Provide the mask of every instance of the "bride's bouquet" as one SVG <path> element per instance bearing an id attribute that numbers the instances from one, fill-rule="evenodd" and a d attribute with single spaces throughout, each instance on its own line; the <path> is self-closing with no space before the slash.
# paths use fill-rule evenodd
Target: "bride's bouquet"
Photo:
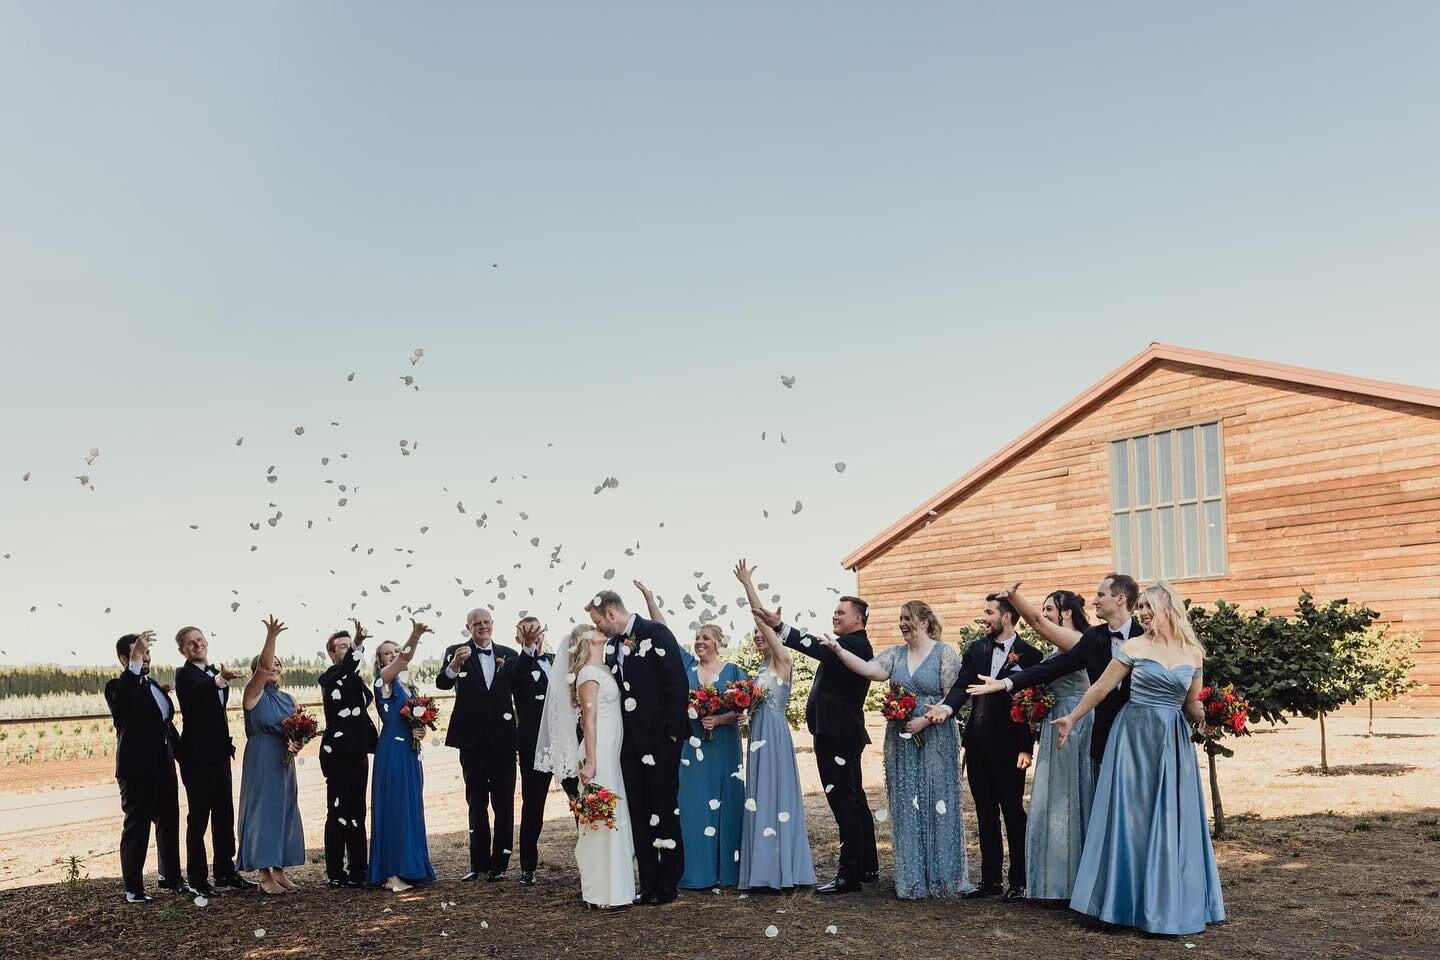
<path id="1" fill-rule="evenodd" d="M 411 743 L 413 750 L 418 753 L 421 748 L 421 740 L 412 734 L 416 729 L 425 728 L 436 731 L 436 721 L 439 715 L 439 707 L 434 698 L 428 695 L 421 695 L 408 700 L 400 710 L 401 717 L 407 722 L 412 732 Z"/>
<path id="2" fill-rule="evenodd" d="M 706 684 L 690 691 L 688 714 L 690 718 L 698 720 L 717 714 L 726 707 L 725 699 L 713 685 Z M 705 740 L 714 740 L 714 731 L 708 728 L 705 732 Z"/>
<path id="3" fill-rule="evenodd" d="M 293 749 L 287 749 L 282 759 L 286 765 L 292 764 L 295 756 L 308 742 L 320 733 L 319 725 L 314 716 L 308 713 L 305 707 L 301 706 L 281 722 L 281 731 L 288 743 L 295 745 Z"/>
<path id="4" fill-rule="evenodd" d="M 569 801 L 570 809 L 581 827 L 615 829 L 615 819 L 619 796 L 611 790 L 592 782 L 583 786 L 578 796 Z"/>

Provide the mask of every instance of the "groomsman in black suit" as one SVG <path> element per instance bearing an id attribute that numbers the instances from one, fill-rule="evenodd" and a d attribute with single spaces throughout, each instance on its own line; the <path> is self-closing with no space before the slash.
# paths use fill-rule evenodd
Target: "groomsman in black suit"
<path id="1" fill-rule="evenodd" d="M 1025 778 L 1032 756 L 1034 736 L 1027 722 L 1015 722 L 1010 718 L 1011 696 L 977 697 L 961 737 L 966 753 L 967 780 L 973 797 L 982 857 L 981 885 L 965 896 L 978 897 L 1000 894 L 1003 853 L 1000 828 L 1002 813 L 1009 850 L 1009 887 L 1003 898 L 1010 902 L 1023 900 L 1026 881 L 1025 853 L 1026 817 L 1023 800 Z M 926 712 L 932 723 L 948 721 L 969 697 L 967 690 L 980 676 L 1003 677 L 1041 662 L 1042 654 L 1016 635 L 1019 613 L 1007 599 L 993 593 L 987 597 L 982 619 L 987 636 L 971 643 L 964 654 L 961 673 L 944 701 Z"/>
<path id="2" fill-rule="evenodd" d="M 160 872 L 158 886 L 183 894 L 195 894 L 182 878 L 179 850 L 179 814 L 175 754 L 179 739 L 173 723 L 175 708 L 168 691 L 149 677 L 151 632 L 121 636 L 115 647 L 124 672 L 107 683 L 104 692 L 117 734 L 116 773 L 124 818 L 119 848 L 126 903 L 144 903 L 152 900 L 143 889 L 143 874 L 152 821 L 154 825 Z"/>
<path id="3" fill-rule="evenodd" d="M 259 885 L 238 875 L 234 864 L 235 846 L 233 793 L 231 765 L 236 750 L 229 732 L 227 712 L 230 682 L 241 675 L 208 661 L 208 641 L 199 627 L 187 626 L 176 633 L 176 645 L 186 661 L 175 673 L 175 690 L 183 720 L 178 756 L 180 771 L 186 790 L 188 805 L 186 838 L 188 883 L 207 898 L 218 893 L 210 883 L 206 860 L 205 835 L 208 824 L 212 834 L 214 878 L 217 885 L 246 891 Z"/>
<path id="4" fill-rule="evenodd" d="M 466 624 L 471 640 L 445 649 L 446 666 L 435 679 L 437 688 L 456 692 L 445 744 L 459 749 L 469 815 L 469 872 L 460 879 L 471 882 L 483 876 L 490 882 L 504 879 L 514 840 L 514 796 L 516 781 L 517 728 L 512 678 L 518 654 L 513 648 L 492 644 L 493 620 L 488 610 L 479 607 L 468 614 Z M 494 811 L 494 827 L 492 831 L 487 805 Z"/>
<path id="5" fill-rule="evenodd" d="M 629 613 L 617 592 L 602 589 L 585 608 L 597 630 L 613 640 L 606 648 L 606 663 L 621 686 L 623 734 L 621 762 L 637 862 L 639 883 L 638 904 L 661 905 L 675 901 L 684 868 L 684 847 L 678 812 L 678 793 L 681 741 L 688 733 L 689 688 L 680 648 L 672 632 L 663 624 Z"/>
<path id="6" fill-rule="evenodd" d="M 874 822 L 862 780 L 861 755 L 870 740 L 865 726 L 864 703 L 871 681 L 849 670 L 823 643 L 803 630 L 782 623 L 781 610 L 771 612 L 760 607 L 743 560 L 735 573 L 746 587 L 755 615 L 774 629 L 783 644 L 819 662 L 806 706 L 807 727 L 812 735 L 817 766 L 840 836 L 840 860 L 834 879 L 816 888 L 816 894 L 839 894 L 862 890 L 862 882 L 877 882 L 879 869 Z M 867 661 L 874 655 L 866 630 L 869 603 L 858 597 L 841 596 L 832 614 L 832 629 L 840 647 Z"/>
<path id="7" fill-rule="evenodd" d="M 993 675 L 980 678 L 983 682 L 973 682 L 968 692 L 973 696 L 1004 692 L 1051 683 L 1068 673 L 1084 668 L 1092 683 L 1096 682 L 1109 665 L 1114 654 L 1130 639 L 1143 633 L 1143 628 L 1132 615 L 1139 596 L 1138 583 L 1129 575 L 1110 573 L 1097 586 L 1094 607 L 1101 622 L 1088 629 L 1071 649 L 1048 659 L 1036 666 L 998 678 Z M 1095 707 L 1091 741 L 1091 760 L 1097 777 L 1112 725 L 1120 709 L 1129 700 L 1131 687 L 1128 672 L 1126 678 Z M 954 689 L 959 690 L 963 684 L 957 682 Z"/>
<path id="8" fill-rule="evenodd" d="M 320 749 L 320 764 L 327 783 L 327 814 L 324 833 L 327 879 L 332 888 L 366 886 L 368 850 L 365 824 L 370 753 L 375 751 L 378 735 L 368 709 L 374 697 L 360 672 L 364 640 L 368 638 L 359 620 L 351 620 L 356 632 L 337 631 L 327 639 L 326 651 L 333 665 L 318 677 L 326 722 Z"/>
<path id="9" fill-rule="evenodd" d="M 554 775 L 549 771 L 536 770 L 534 764 L 540 723 L 549 689 L 554 655 L 544 652 L 545 629 L 536 616 L 527 616 L 517 623 L 516 640 L 521 648 L 512 676 L 512 687 L 518 722 L 517 737 L 521 792 L 521 811 L 519 828 L 520 882 L 522 886 L 534 886 L 538 861 L 538 843 L 543 823 L 546 798 Z"/>

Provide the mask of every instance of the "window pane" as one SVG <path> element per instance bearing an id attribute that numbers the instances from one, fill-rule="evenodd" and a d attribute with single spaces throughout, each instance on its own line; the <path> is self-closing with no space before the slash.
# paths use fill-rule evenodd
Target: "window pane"
<path id="1" fill-rule="evenodd" d="M 1201 427 L 1205 484 L 1204 489 L 1206 497 L 1220 496 L 1223 492 L 1221 488 L 1221 456 L 1218 424 L 1209 424 Z"/>
<path id="2" fill-rule="evenodd" d="M 1176 576 L 1178 559 L 1176 549 L 1175 511 L 1173 507 L 1163 507 L 1157 511 L 1160 545 L 1160 566 L 1161 576 L 1168 579 Z"/>
<path id="3" fill-rule="evenodd" d="M 1116 571 L 1122 573 L 1128 573 L 1133 569 L 1132 554 L 1131 519 L 1132 515 L 1128 513 L 1114 514 L 1112 518 L 1114 535 L 1114 560 Z"/>
<path id="4" fill-rule="evenodd" d="M 1178 445 L 1179 463 L 1180 500 L 1196 499 L 1197 489 L 1196 463 L 1194 431 L 1192 427 L 1176 431 L 1176 441 Z"/>
<path id="5" fill-rule="evenodd" d="M 1199 542 L 1199 508 L 1196 503 L 1181 505 L 1182 576 L 1201 576 Z"/>
<path id="6" fill-rule="evenodd" d="M 1223 517 L 1223 501 L 1210 501 L 1205 504 L 1206 526 L 1206 545 L 1207 553 L 1206 560 L 1207 572 L 1211 574 L 1224 574 L 1226 564 L 1226 540 Z"/>
<path id="7" fill-rule="evenodd" d="M 1153 513 L 1149 510 L 1136 511 L 1136 545 L 1137 549 L 1135 575 L 1145 581 L 1154 578 L 1153 543 Z"/>
<path id="8" fill-rule="evenodd" d="M 1149 505 L 1152 501 L 1152 486 L 1150 472 L 1150 437 L 1139 437 L 1134 440 L 1135 478 L 1135 505 Z"/>
<path id="9" fill-rule="evenodd" d="M 1123 509 L 1128 508 L 1130 503 L 1128 458 L 1127 441 L 1112 442 L 1112 508 L 1117 509 Z"/>
<path id="10" fill-rule="evenodd" d="M 1172 456 L 1173 447 L 1172 434 L 1168 432 L 1154 436 L 1157 481 L 1155 495 L 1155 504 L 1174 503 L 1173 465 Z"/>

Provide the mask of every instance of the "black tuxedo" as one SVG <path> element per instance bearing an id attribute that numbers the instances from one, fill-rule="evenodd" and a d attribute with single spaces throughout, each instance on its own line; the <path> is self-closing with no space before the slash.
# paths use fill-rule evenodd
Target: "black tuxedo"
<path id="1" fill-rule="evenodd" d="M 1033 667 L 1008 676 L 1014 689 L 1052 683 L 1067 674 L 1079 669 L 1086 671 L 1091 683 L 1096 683 L 1112 661 L 1112 642 L 1109 626 L 1102 622 L 1085 631 L 1078 642 L 1068 651 L 1056 655 Z M 1130 680 L 1128 676 L 1098 704 L 1094 711 L 1090 748 L 1092 760 L 1097 770 L 1104 753 L 1110 730 L 1119 711 L 1130 699 Z M 1127 639 L 1138 636 L 1144 632 L 1138 620 L 1132 619 Z"/>
<path id="2" fill-rule="evenodd" d="M 369 755 L 375 751 L 378 732 L 367 710 L 374 698 L 359 671 L 363 650 L 355 645 L 343 659 L 320 675 L 317 682 L 322 692 L 325 726 L 320 749 L 320 762 L 327 786 L 326 818 L 324 840 L 327 877 L 332 880 L 346 880 L 346 859 L 348 854 L 348 879 L 360 883 L 367 882 L 366 792 L 369 768 Z"/>
<path id="3" fill-rule="evenodd" d="M 860 756 L 870 740 L 865 727 L 864 704 L 871 681 L 850 670 L 830 649 L 805 631 L 781 625 L 780 633 L 786 646 L 819 661 L 806 706 L 807 725 L 812 735 L 817 765 L 825 792 L 839 831 L 841 848 L 837 877 L 856 882 L 879 871 L 873 817 L 863 785 Z M 836 638 L 843 649 L 868 662 L 873 656 L 873 650 L 864 629 Z"/>
<path id="4" fill-rule="evenodd" d="M 117 734 L 116 777 L 119 784 L 124 821 L 119 848 L 125 891 L 143 893 L 143 872 L 152 821 L 155 825 L 156 844 L 161 878 L 180 883 L 178 783 L 176 778 L 175 755 L 178 738 L 173 722 L 175 707 L 168 694 L 147 678 L 128 670 L 106 684 L 104 692 Z M 156 699 L 155 691 L 161 693 L 165 707 Z"/>
<path id="5" fill-rule="evenodd" d="M 511 676 L 517 719 L 517 741 L 521 789 L 521 810 L 519 830 L 520 862 L 522 871 L 534 871 L 538 864 L 538 842 L 543 823 L 546 798 L 553 776 L 551 772 L 536 770 L 534 764 L 540 723 L 549 691 L 549 670 L 553 668 L 554 654 L 542 654 L 537 658 L 522 649 Z M 557 696 L 566 695 L 563 681 L 557 685 Z"/>
<path id="6" fill-rule="evenodd" d="M 205 844 L 206 825 L 211 827 L 214 874 L 218 880 L 235 876 L 234 856 L 235 848 L 233 792 L 231 766 L 235 748 L 229 732 L 227 708 L 231 690 L 215 687 L 215 667 L 201 668 L 188 661 L 175 671 L 175 690 L 183 720 L 183 726 L 177 756 L 189 806 L 186 833 L 188 879 L 193 886 L 208 884 Z"/>
<path id="7" fill-rule="evenodd" d="M 1034 740 L 1028 722 L 1017 723 L 1010 718 L 1012 696 L 1002 693 L 975 698 L 961 739 L 966 751 L 967 780 L 972 793 L 982 856 L 981 876 L 983 885 L 1000 885 L 1002 860 L 1001 821 L 1003 817 L 1010 858 L 1008 879 L 1012 888 L 1026 886 L 1025 850 L 1026 816 L 1023 800 L 1026 771 L 1017 767 L 1018 755 L 1032 753 Z M 963 655 L 961 674 L 943 703 L 956 711 L 969 696 L 965 690 L 983 675 L 1003 678 L 1041 661 L 1041 652 L 1016 636 L 1012 643 L 1007 661 L 996 674 L 992 673 L 993 642 L 987 637 L 972 642 Z"/>
<path id="8" fill-rule="evenodd" d="M 607 644 L 606 661 L 621 687 L 623 730 L 621 764 L 628 795 L 627 803 L 636 854 L 641 894 L 673 900 L 684 869 L 683 839 L 677 812 L 680 757 L 683 739 L 689 736 L 689 689 L 681 649 L 667 625 L 635 616 L 629 633 L 613 637 Z M 655 846 L 656 840 L 674 840 L 674 846 Z M 622 660 L 619 647 L 629 638 L 626 652 Z"/>
<path id="9" fill-rule="evenodd" d="M 512 648 L 492 643 L 484 655 L 473 641 L 448 647 L 435 685 L 441 690 L 455 690 L 453 710 L 444 744 L 459 749 L 469 815 L 469 846 L 470 870 L 476 873 L 501 873 L 507 869 L 514 839 L 514 798 L 516 775 L 517 728 L 512 675 L 520 654 Z M 455 678 L 449 675 L 448 666 L 456 650 L 467 645 L 473 652 Z M 493 655 L 495 662 L 492 682 L 487 686 L 481 658 Z M 487 808 L 487 803 L 494 813 L 493 834 Z"/>

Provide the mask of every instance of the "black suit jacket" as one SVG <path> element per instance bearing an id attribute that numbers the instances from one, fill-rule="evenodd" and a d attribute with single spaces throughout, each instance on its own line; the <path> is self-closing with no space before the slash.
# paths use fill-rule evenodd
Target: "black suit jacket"
<path id="1" fill-rule="evenodd" d="M 169 716 L 165 715 L 148 688 L 153 685 L 148 679 L 127 670 L 118 677 L 107 682 L 104 692 L 117 734 L 116 779 L 161 775 L 167 765 L 173 765 L 179 738 L 173 723 L 175 707 L 168 693 L 161 691 L 169 707 Z"/>
<path id="2" fill-rule="evenodd" d="M 226 709 L 231 690 L 216 688 L 213 675 L 187 661 L 175 671 L 175 690 L 183 720 L 182 732 L 177 757 L 181 765 L 228 765 L 236 750 L 229 732 Z"/>
<path id="3" fill-rule="evenodd" d="M 1015 689 L 1051 683 L 1063 676 L 1078 669 L 1085 669 L 1092 684 L 1096 682 L 1108 667 L 1112 659 L 1112 650 L 1109 626 L 1102 622 L 1086 631 L 1070 650 L 1056 655 L 1034 667 L 1009 676 Z M 1130 680 L 1128 675 L 1095 709 L 1091 740 L 1091 755 L 1097 762 L 1102 758 L 1111 727 L 1121 707 L 1128 702 L 1130 695 Z M 1132 620 L 1129 635 L 1130 639 L 1144 632 L 1138 620 Z"/>
<path id="4" fill-rule="evenodd" d="M 1013 696 L 1003 693 L 975 697 L 962 737 L 962 745 L 967 749 L 1007 760 L 1033 751 L 1034 736 L 1027 722 L 1016 723 L 1010 716 Z M 970 696 L 966 691 L 982 675 L 991 676 L 993 643 L 988 637 L 983 637 L 972 642 L 963 655 L 961 673 L 943 703 L 956 712 Z M 1016 676 L 1017 672 L 1041 662 L 1042 654 L 1034 647 L 1017 636 L 1011 647 L 1010 655 L 1017 658 L 1016 662 L 1003 665 L 996 679 Z"/>
<path id="5" fill-rule="evenodd" d="M 511 675 L 512 689 L 517 719 L 517 746 L 519 755 L 524 763 L 533 764 L 539 730 L 540 721 L 544 711 L 549 679 L 546 670 L 539 664 L 542 660 L 548 665 L 553 665 L 554 654 L 542 654 L 538 659 L 522 650 L 517 659 Z"/>
<path id="6" fill-rule="evenodd" d="M 649 753 L 668 742 L 688 736 L 689 685 L 680 648 L 672 632 L 663 624 L 637 616 L 630 638 L 633 642 L 624 660 L 623 680 L 618 670 L 618 645 L 626 640 L 625 634 L 609 640 L 605 662 L 620 683 L 624 734 L 622 754 Z M 633 699 L 634 709 L 625 708 Z"/>
<path id="7" fill-rule="evenodd" d="M 864 702 L 869 690 L 870 680 L 853 672 L 822 642 L 796 627 L 791 626 L 784 642 L 785 646 L 819 661 L 806 706 L 807 725 L 812 736 L 826 736 L 858 750 L 870 742 L 864 719 Z M 867 661 L 874 657 L 866 631 L 862 630 L 836 638 L 842 648 Z M 782 623 L 776 635 L 786 631 Z"/>
<path id="8" fill-rule="evenodd" d="M 438 689 L 455 691 L 453 712 L 448 726 L 445 744 L 463 750 L 482 748 L 495 753 L 516 753 L 517 729 L 512 679 L 519 654 L 512 648 L 492 643 L 495 668 L 491 685 L 486 685 L 477 644 L 468 642 L 447 647 L 436 682 Z M 456 678 L 449 677 L 446 670 L 456 650 L 463 646 L 471 646 L 472 654 Z"/>
<path id="9" fill-rule="evenodd" d="M 322 762 L 325 755 L 356 755 L 374 752 L 378 738 L 376 727 L 367 710 L 374 698 L 359 671 L 361 650 L 353 646 L 347 655 L 320 675 L 317 682 L 322 692 L 325 726 L 321 742 Z"/>

